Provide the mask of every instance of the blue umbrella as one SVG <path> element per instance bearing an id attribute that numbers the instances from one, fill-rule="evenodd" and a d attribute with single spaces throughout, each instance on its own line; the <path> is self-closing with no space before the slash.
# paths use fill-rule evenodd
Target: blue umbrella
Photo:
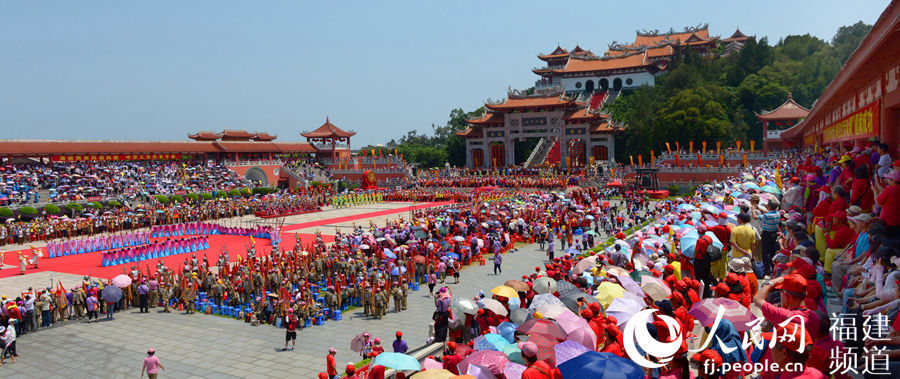
<path id="1" fill-rule="evenodd" d="M 783 192 L 780 189 L 773 185 L 766 185 L 761 188 L 762 191 L 777 195 L 779 195 Z"/>
<path id="2" fill-rule="evenodd" d="M 696 229 L 692 229 L 681 237 L 680 242 L 681 250 L 682 254 L 691 258 L 694 258 L 694 249 L 699 235 Z"/>
<path id="3" fill-rule="evenodd" d="M 518 327 L 518 325 L 509 321 L 505 321 L 497 326 L 500 335 L 504 337 L 508 343 L 514 343 L 515 341 L 514 337 L 515 331 Z"/>
<path id="4" fill-rule="evenodd" d="M 474 339 L 473 343 L 474 343 L 475 350 L 481 351 L 486 350 L 502 351 L 505 346 L 509 344 L 506 338 L 505 338 L 499 334 L 489 333 L 478 337 Z"/>
<path id="5" fill-rule="evenodd" d="M 407 269 L 404 267 L 400 267 L 394 266 L 396 267 L 393 267 L 390 273 L 391 275 L 396 276 L 400 275 L 401 271 L 402 273 L 406 273 Z"/>
<path id="6" fill-rule="evenodd" d="M 421 368 L 417 359 L 409 355 L 390 352 L 382 352 L 376 357 L 372 364 L 375 365 L 379 365 L 401 371 L 419 370 Z"/>
<path id="7" fill-rule="evenodd" d="M 389 249 L 385 248 L 383 254 L 388 258 L 392 259 L 396 259 L 398 257 Z"/>
<path id="8" fill-rule="evenodd" d="M 676 207 L 677 210 L 685 210 L 692 211 L 696 209 L 696 208 L 694 205 L 685 203 L 686 204 L 682 204 Z"/>
<path id="9" fill-rule="evenodd" d="M 573 255 L 577 255 L 579 253 L 575 248 L 569 247 L 565 252 Z"/>
<path id="10" fill-rule="evenodd" d="M 446 256 L 451 258 L 459 260 L 458 259 L 460 258 L 459 254 L 455 253 L 446 253 Z"/>
<path id="11" fill-rule="evenodd" d="M 566 361 L 558 366 L 564 378 L 620 379 L 640 379 L 644 378 L 644 371 L 639 365 L 628 359 L 620 357 L 611 353 L 604 353 L 589 351 Z"/>
<path id="12" fill-rule="evenodd" d="M 577 229 L 576 228 L 573 234 L 576 236 L 583 235 L 584 231 L 580 228 Z"/>

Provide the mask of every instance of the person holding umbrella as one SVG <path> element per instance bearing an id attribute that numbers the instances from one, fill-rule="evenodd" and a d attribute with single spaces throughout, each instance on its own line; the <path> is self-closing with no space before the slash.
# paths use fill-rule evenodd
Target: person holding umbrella
<path id="1" fill-rule="evenodd" d="M 521 375 L 522 379 L 562 379 L 562 375 L 559 369 L 554 367 L 552 369 L 549 364 L 542 360 L 538 360 L 538 346 L 533 342 L 528 341 L 518 343 L 518 347 L 520 348 L 522 357 L 525 362 L 527 367 Z"/>

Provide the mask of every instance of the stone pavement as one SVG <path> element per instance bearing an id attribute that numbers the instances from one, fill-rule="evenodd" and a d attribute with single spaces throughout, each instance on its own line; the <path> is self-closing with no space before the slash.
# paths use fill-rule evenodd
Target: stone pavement
<path id="1" fill-rule="evenodd" d="M 0 367 L 0 378 L 113 377 L 138 376 L 147 347 L 154 347 L 167 370 L 162 376 L 183 378 L 194 377 L 233 378 L 294 377 L 311 378 L 324 369 L 328 347 L 335 346 L 339 351 L 337 358 L 340 367 L 359 360 L 359 355 L 349 351 L 349 342 L 355 335 L 364 331 L 381 338 L 388 351 L 395 332 L 401 330 L 411 349 L 423 345 L 428 336 L 428 326 L 434 307 L 425 285 L 418 292 L 410 291 L 409 309 L 400 313 L 389 312 L 383 320 L 373 320 L 362 315 L 361 311 L 348 312 L 342 321 L 328 321 L 327 325 L 298 330 L 298 350 L 283 352 L 284 330 L 267 325 L 255 327 L 235 319 L 199 314 L 192 315 L 159 313 L 159 308 L 153 308 L 149 314 L 140 314 L 134 308 L 116 314 L 115 320 L 87 323 L 75 321 L 22 336 L 16 343 L 20 356 L 15 364 L 7 363 Z M 544 253 L 537 251 L 537 245 L 529 245 L 504 255 L 503 274 L 494 276 L 490 262 L 485 266 L 471 266 L 462 270 L 460 284 L 446 284 L 456 296 L 474 297 L 479 289 L 487 291 L 509 279 L 518 278 L 546 259 Z"/>

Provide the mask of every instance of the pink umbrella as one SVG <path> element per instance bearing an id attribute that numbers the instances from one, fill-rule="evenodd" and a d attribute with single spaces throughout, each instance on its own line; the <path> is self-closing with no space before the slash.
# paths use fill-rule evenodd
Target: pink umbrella
<path id="1" fill-rule="evenodd" d="M 645 294 L 640 285 L 637 284 L 631 277 L 626 275 L 627 276 L 616 276 L 622 286 L 630 293 L 637 295 L 642 298 L 646 295 Z"/>
<path id="2" fill-rule="evenodd" d="M 468 372 L 468 368 L 470 364 L 485 367 L 490 367 L 493 365 L 502 371 L 505 367 L 509 360 L 506 354 L 502 352 L 489 350 L 485 350 L 483 351 L 476 351 L 461 361 L 458 365 L 459 372 Z"/>
<path id="3" fill-rule="evenodd" d="M 579 261 L 573 268 L 573 270 L 576 274 L 580 274 L 585 271 L 595 266 L 596 265 L 597 257 L 596 255 L 592 255 Z"/>
<path id="4" fill-rule="evenodd" d="M 561 314 L 556 317 L 556 321 L 563 329 L 567 334 L 577 329 L 581 328 L 588 327 L 588 324 L 586 320 L 570 311 Z"/>
<path id="5" fill-rule="evenodd" d="M 423 370 L 432 369 L 443 369 L 443 365 L 439 362 L 434 359 L 430 358 L 426 358 L 423 363 L 422 368 L 423 366 Z"/>
<path id="6" fill-rule="evenodd" d="M 567 335 L 564 329 L 558 324 L 552 321 L 540 319 L 530 319 L 518 327 L 515 331 L 525 334 L 531 335 L 537 333 L 545 334 L 561 340 L 565 340 Z"/>
<path id="7" fill-rule="evenodd" d="M 508 362 L 505 369 L 503 373 L 507 379 L 521 379 L 522 374 L 527 367 L 517 363 L 513 362 Z"/>
<path id="8" fill-rule="evenodd" d="M 595 350 L 592 348 L 587 348 L 581 344 L 572 340 L 567 340 L 554 347 L 556 357 L 557 365 L 559 365 L 586 352 Z"/>
<path id="9" fill-rule="evenodd" d="M 577 342 L 590 349 L 593 350 L 597 347 L 597 337 L 593 330 L 588 327 L 584 328 L 576 329 L 576 330 L 568 334 L 568 340 Z"/>
<path id="10" fill-rule="evenodd" d="M 660 278 L 644 275 L 641 279 L 641 286 L 642 290 L 654 299 L 658 301 L 666 298 L 672 294 L 671 290 L 667 284 Z"/>
<path id="11" fill-rule="evenodd" d="M 727 298 L 709 298 L 703 300 L 692 307 L 688 314 L 694 317 L 704 326 L 711 326 L 714 322 L 720 308 L 724 308 L 723 319 L 730 320 L 738 331 L 744 331 L 751 328 L 746 324 L 753 322 L 756 318 L 748 309 L 738 302 Z"/>
<path id="12" fill-rule="evenodd" d="M 117 287 L 121 288 L 125 288 L 131 285 L 132 281 L 132 280 L 129 276 L 122 274 L 120 274 L 112 279 L 112 284 Z"/>

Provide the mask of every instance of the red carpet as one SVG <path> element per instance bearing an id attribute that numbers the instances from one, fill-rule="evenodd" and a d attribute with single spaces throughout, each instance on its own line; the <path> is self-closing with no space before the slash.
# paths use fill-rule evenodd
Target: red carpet
<path id="1" fill-rule="evenodd" d="M 374 217 L 399 213 L 409 212 L 410 209 L 417 210 L 451 204 L 453 202 L 446 201 L 444 202 L 433 202 L 423 203 L 413 206 L 390 209 L 359 214 L 303 223 L 295 224 L 289 226 L 285 226 L 282 231 L 288 231 L 320 226 Z"/>
<path id="2" fill-rule="evenodd" d="M 101 267 L 101 251 L 85 254 L 65 256 L 51 259 L 45 258 L 40 260 L 38 269 L 28 266 L 25 273 L 51 271 L 106 278 L 110 278 L 130 270 L 132 265 L 137 265 L 141 271 L 146 272 L 146 266 L 150 266 L 151 272 L 155 272 L 155 266 L 160 259 L 154 259 L 114 266 Z M 236 261 L 237 253 L 246 258 L 246 250 L 249 245 L 249 237 L 213 235 L 209 237 L 210 248 L 196 252 L 200 262 L 206 256 L 211 266 L 214 266 L 219 254 L 223 248 L 227 249 L 231 261 Z M 390 209 L 286 226 L 283 230 L 281 248 L 284 252 L 293 249 L 296 243 L 295 234 L 287 231 L 332 224 L 409 211 L 410 207 Z M 16 250 L 6 252 L 3 263 L 14 267 L 0 270 L 0 278 L 4 278 L 19 275 L 18 263 Z M 163 258 L 164 264 L 171 269 L 180 271 L 183 267 L 185 259 L 191 260 L 192 252 Z M 272 250 L 268 240 L 256 239 L 257 254 L 267 254 Z M 301 244 L 305 247 L 314 242 L 315 234 L 300 234 Z M 444 205 L 451 202 L 433 202 L 416 205 L 414 210 Z M 334 241 L 334 235 L 321 235 L 327 244 Z M 31 256 L 30 249 L 22 250 L 26 258 Z M 155 237 L 153 240 L 164 240 Z"/>

